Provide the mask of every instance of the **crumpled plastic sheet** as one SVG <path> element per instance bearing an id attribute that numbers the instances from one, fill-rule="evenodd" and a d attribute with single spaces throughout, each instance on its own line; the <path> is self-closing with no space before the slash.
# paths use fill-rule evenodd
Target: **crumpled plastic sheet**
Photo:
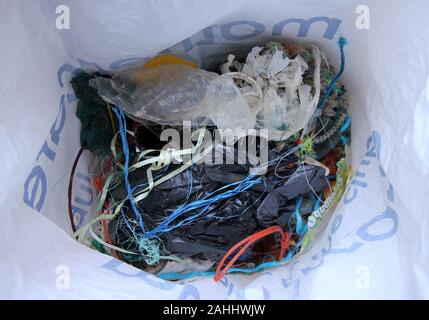
<path id="1" fill-rule="evenodd" d="M 231 78 L 187 65 L 172 64 L 170 65 L 163 65 L 153 68 L 145 68 L 129 69 L 118 73 L 110 79 L 99 77 L 89 83 L 98 90 L 98 94 L 106 100 L 121 107 L 130 117 L 138 121 L 150 120 L 165 125 L 183 125 L 183 121 L 190 121 L 195 125 L 209 125 L 208 119 L 220 129 L 254 129 L 256 119 L 251 113 L 249 107 Z"/>

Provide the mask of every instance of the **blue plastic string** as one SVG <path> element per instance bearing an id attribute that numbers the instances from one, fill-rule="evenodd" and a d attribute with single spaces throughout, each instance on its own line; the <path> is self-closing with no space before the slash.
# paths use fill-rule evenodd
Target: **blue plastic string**
<path id="1" fill-rule="evenodd" d="M 298 197 L 296 201 L 295 212 L 294 212 L 296 220 L 296 233 L 300 236 L 302 236 L 304 232 L 304 229 L 302 219 L 299 210 L 301 206 L 302 202 L 302 197 Z"/>
<path id="2" fill-rule="evenodd" d="M 252 273 L 264 271 L 264 270 L 282 265 L 289 261 L 294 256 L 290 251 L 286 257 L 279 261 L 271 261 L 262 263 L 255 267 L 251 268 L 230 268 L 227 272 L 227 274 L 234 273 Z M 166 273 L 162 273 L 157 276 L 163 279 L 170 280 L 185 280 L 200 276 L 205 276 L 203 277 L 212 276 L 216 275 L 214 271 L 210 271 L 206 272 L 198 272 L 180 273 L 172 272 Z"/>
<path id="3" fill-rule="evenodd" d="M 317 107 L 318 110 L 322 110 L 328 99 L 339 79 L 344 71 L 345 65 L 345 59 L 344 48 L 347 43 L 347 40 L 343 37 L 341 35 L 338 42 L 340 51 L 341 59 L 340 70 L 328 86 L 322 98 Z"/>
<path id="4" fill-rule="evenodd" d="M 122 148 L 125 160 L 124 167 L 124 181 L 127 192 L 128 197 L 130 201 L 131 206 L 138 220 L 139 224 L 144 232 L 145 228 L 142 217 L 139 211 L 134 202 L 131 185 L 130 185 L 128 177 L 129 159 L 129 150 L 127 138 L 126 119 L 124 114 L 122 110 L 116 106 L 112 108 L 112 109 L 117 116 L 120 128 L 120 133 L 122 145 Z"/>
<path id="5" fill-rule="evenodd" d="M 319 194 L 317 198 L 313 193 L 310 194 L 313 201 L 313 206 L 312 211 L 316 211 L 320 206 L 320 199 L 321 199 L 323 195 L 322 192 L 320 193 Z"/>
<path id="6" fill-rule="evenodd" d="M 148 238 L 153 237 L 161 233 L 167 232 L 191 223 L 201 216 L 205 214 L 215 202 L 225 200 L 234 196 L 252 187 L 253 186 L 262 182 L 262 178 L 256 178 L 252 174 L 240 181 L 234 182 L 224 186 L 213 192 L 209 193 L 203 198 L 184 205 L 178 208 L 159 225 L 145 234 Z M 197 209 L 201 209 L 198 213 L 190 216 L 174 224 L 173 224 L 176 219 L 186 213 Z M 235 186 L 235 188 L 219 194 L 219 191 L 229 188 Z"/>
<path id="7" fill-rule="evenodd" d="M 347 116 L 347 117 L 344 123 L 340 129 L 341 139 L 344 145 L 346 145 L 348 143 L 348 139 L 342 135 L 349 127 L 351 123 L 350 116 Z"/>

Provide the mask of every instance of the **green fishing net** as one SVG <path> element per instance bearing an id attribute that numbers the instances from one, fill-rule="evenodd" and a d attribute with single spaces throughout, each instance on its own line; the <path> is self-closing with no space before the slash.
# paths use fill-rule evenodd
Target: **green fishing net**
<path id="1" fill-rule="evenodd" d="M 99 73 L 90 74 L 83 72 L 71 79 L 71 84 L 77 97 L 79 100 L 77 106 L 76 115 L 81 122 L 80 141 L 82 147 L 98 155 L 110 154 L 110 145 L 114 134 L 107 104 L 98 94 L 95 88 L 90 87 L 89 81 L 95 77 L 103 76 Z M 116 128 L 117 125 L 117 120 L 113 119 Z"/>

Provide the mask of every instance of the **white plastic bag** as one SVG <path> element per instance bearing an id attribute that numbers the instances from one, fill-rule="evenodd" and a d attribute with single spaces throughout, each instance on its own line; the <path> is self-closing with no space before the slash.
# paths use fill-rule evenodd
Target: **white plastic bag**
<path id="1" fill-rule="evenodd" d="M 429 298 L 429 225 L 427 217 L 429 180 L 429 31 L 426 14 L 429 8 L 427 1 L 417 0 L 410 6 L 399 0 L 361 1 L 320 0 L 258 1 L 128 1 L 101 3 L 95 0 L 67 1 L 22 1 L 2 0 L 0 4 L 0 38 L 3 44 L 0 54 L 2 116 L 0 120 L 1 155 L 0 230 L 0 298 L 116 298 L 213 299 L 416 298 Z M 229 275 L 216 284 L 212 278 L 199 278 L 186 282 L 166 282 L 80 244 L 72 239 L 67 209 L 68 180 L 74 158 L 79 148 L 79 122 L 75 115 L 76 100 L 68 81 L 77 69 L 116 70 L 133 63 L 140 62 L 168 48 L 172 53 L 189 55 L 206 66 L 214 64 L 219 54 L 246 52 L 253 46 L 273 39 L 286 38 L 316 44 L 338 63 L 337 40 L 341 34 L 350 41 L 346 49 L 346 68 L 342 79 L 351 98 L 353 179 L 337 209 L 324 219 L 313 245 L 306 253 L 285 265 L 250 275 Z M 91 167 L 87 153 L 78 164 L 74 184 L 73 208 L 75 223 L 82 226 L 94 208 L 95 195 L 90 182 Z"/>

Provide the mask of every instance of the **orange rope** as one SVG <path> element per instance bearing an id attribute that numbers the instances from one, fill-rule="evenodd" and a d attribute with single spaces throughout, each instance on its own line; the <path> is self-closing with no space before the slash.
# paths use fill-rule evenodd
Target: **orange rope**
<path id="1" fill-rule="evenodd" d="M 107 224 L 105 219 L 103 219 L 101 220 L 102 224 L 103 232 L 105 236 L 107 243 L 111 244 L 113 243 L 110 237 L 110 233 L 109 235 Z M 94 184 L 98 192 L 102 192 L 101 191 L 103 188 L 102 181 L 102 177 L 100 176 L 96 176 L 94 179 Z M 104 204 L 105 212 L 110 212 L 107 201 Z M 112 254 L 115 258 L 119 259 L 119 257 L 118 253 L 114 250 L 113 249 Z"/>
<path id="2" fill-rule="evenodd" d="M 288 248 L 290 244 L 290 235 L 288 232 L 284 232 L 279 226 L 273 226 L 258 232 L 250 236 L 239 242 L 235 245 L 224 255 L 219 264 L 216 270 L 216 273 L 214 277 L 214 281 L 219 281 L 227 272 L 233 265 L 238 258 L 246 251 L 248 247 L 256 241 L 261 239 L 271 234 L 277 233 L 281 233 L 281 248 L 279 256 L 280 261 L 285 255 Z M 242 247 L 228 263 L 222 271 L 222 267 L 226 261 L 228 257 L 240 248 Z"/>

